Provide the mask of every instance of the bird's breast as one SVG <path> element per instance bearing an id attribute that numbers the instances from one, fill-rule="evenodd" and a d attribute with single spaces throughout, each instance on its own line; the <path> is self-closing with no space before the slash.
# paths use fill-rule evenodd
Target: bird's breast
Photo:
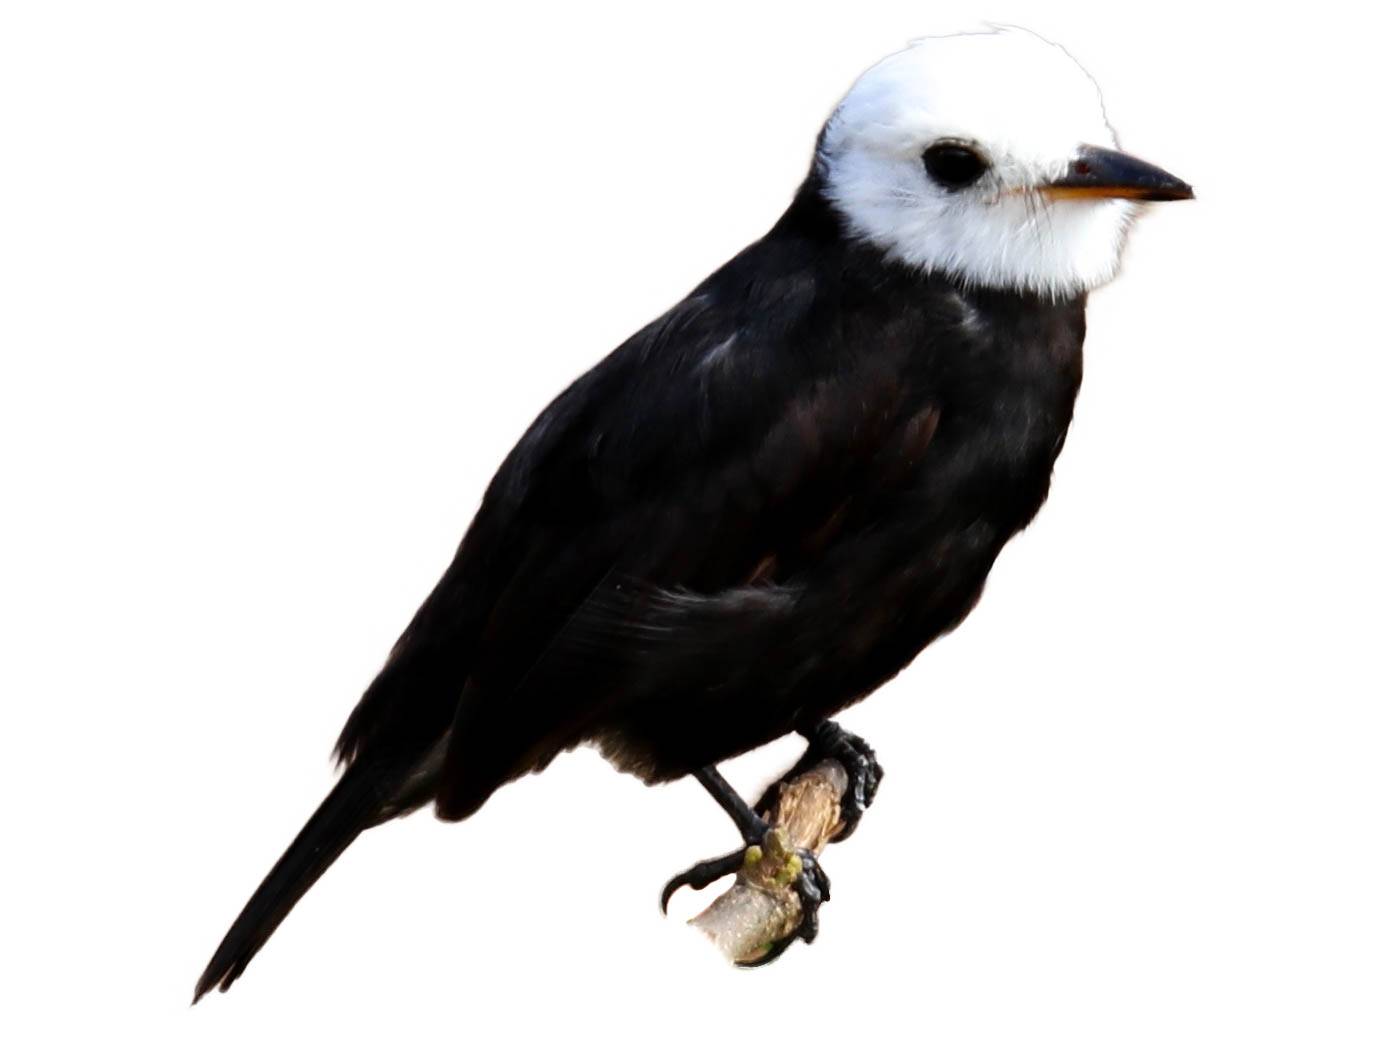
<path id="1" fill-rule="evenodd" d="M 937 584 L 944 569 L 980 583 L 1002 545 L 1034 517 L 1048 494 L 1052 471 L 1068 430 L 1081 377 L 1082 302 L 1072 306 L 984 295 L 971 306 L 972 324 L 954 326 L 946 336 L 941 311 L 923 326 L 921 352 L 906 359 L 895 431 L 875 469 L 865 478 L 869 512 L 878 516 L 868 530 L 895 534 L 898 547 L 915 584 Z"/>

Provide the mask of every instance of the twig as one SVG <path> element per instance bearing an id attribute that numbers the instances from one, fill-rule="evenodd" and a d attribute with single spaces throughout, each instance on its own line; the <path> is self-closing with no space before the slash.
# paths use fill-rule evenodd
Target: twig
<path id="1" fill-rule="evenodd" d="M 802 917 L 801 902 L 792 884 L 801 870 L 800 848 L 818 855 L 841 829 L 841 799 L 848 785 L 847 773 L 839 761 L 827 760 L 782 785 L 764 843 L 747 851 L 745 866 L 736 874 L 736 883 L 689 923 L 706 933 L 729 961 L 746 963 L 758 960 L 798 928 Z"/>

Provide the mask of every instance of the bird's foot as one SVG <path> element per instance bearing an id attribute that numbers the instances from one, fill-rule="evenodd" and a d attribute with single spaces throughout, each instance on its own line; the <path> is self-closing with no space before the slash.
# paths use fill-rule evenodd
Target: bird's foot
<path id="1" fill-rule="evenodd" d="M 726 855 L 698 863 L 670 880 L 664 888 L 661 903 L 665 914 L 672 895 L 685 886 L 698 891 L 728 875 L 738 874 L 749 887 L 777 892 L 791 889 L 798 898 L 797 920 L 785 934 L 760 955 L 750 960 L 736 961 L 742 967 L 755 967 L 768 964 L 776 959 L 798 938 L 811 943 L 819 932 L 818 912 L 821 905 L 831 899 L 830 881 L 814 854 L 807 850 L 791 846 L 785 829 L 773 828 L 765 833 L 763 844 L 754 844 Z"/>
<path id="2" fill-rule="evenodd" d="M 840 842 L 850 837 L 859 824 L 863 814 L 873 802 L 885 772 L 867 741 L 830 720 L 826 720 L 801 733 L 808 741 L 808 747 L 795 766 L 769 787 L 754 808 L 762 813 L 775 807 L 782 785 L 806 772 L 818 764 L 829 759 L 840 763 L 848 775 L 848 783 L 842 797 L 840 814 L 841 826 L 831 841 Z"/>
<path id="3" fill-rule="evenodd" d="M 752 845 L 745 849 L 737 850 L 723 856 L 700 862 L 670 879 L 663 889 L 661 899 L 661 909 L 665 915 L 671 898 L 680 888 L 687 887 L 699 891 L 723 878 L 736 873 L 744 867 L 747 861 L 754 863 L 763 857 L 760 847 Z"/>
<path id="4" fill-rule="evenodd" d="M 770 964 L 783 954 L 797 938 L 811 944 L 819 933 L 819 907 L 831 899 L 830 881 L 813 853 L 801 848 L 792 850 L 783 873 L 792 877 L 789 882 L 799 899 L 799 919 L 793 929 L 774 942 L 761 954 L 747 960 L 740 960 L 735 963 L 744 968 L 753 968 Z"/>
<path id="5" fill-rule="evenodd" d="M 819 724 L 810 740 L 810 749 L 821 749 L 822 756 L 837 759 L 848 773 L 848 786 L 843 796 L 841 813 L 842 827 L 834 838 L 834 842 L 844 841 L 856 830 L 864 813 L 873 802 L 885 772 L 870 745 L 862 738 L 846 730 L 829 720 Z"/>

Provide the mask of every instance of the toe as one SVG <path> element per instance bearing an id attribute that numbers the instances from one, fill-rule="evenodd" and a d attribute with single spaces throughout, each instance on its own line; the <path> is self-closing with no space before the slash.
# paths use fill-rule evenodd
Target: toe
<path id="1" fill-rule="evenodd" d="M 698 863 L 669 880 L 662 891 L 661 908 L 665 915 L 671 898 L 683 886 L 699 890 L 726 876 L 733 874 L 743 866 L 747 858 L 748 850 L 742 849 L 720 857 Z"/>

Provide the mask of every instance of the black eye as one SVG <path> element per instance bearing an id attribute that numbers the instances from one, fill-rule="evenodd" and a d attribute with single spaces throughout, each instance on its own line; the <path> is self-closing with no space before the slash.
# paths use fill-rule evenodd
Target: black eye
<path id="1" fill-rule="evenodd" d="M 977 181 L 987 169 L 987 164 L 980 154 L 968 146 L 956 143 L 940 142 L 927 148 L 922 157 L 925 168 L 930 177 L 946 188 L 954 190 L 963 188 Z"/>

